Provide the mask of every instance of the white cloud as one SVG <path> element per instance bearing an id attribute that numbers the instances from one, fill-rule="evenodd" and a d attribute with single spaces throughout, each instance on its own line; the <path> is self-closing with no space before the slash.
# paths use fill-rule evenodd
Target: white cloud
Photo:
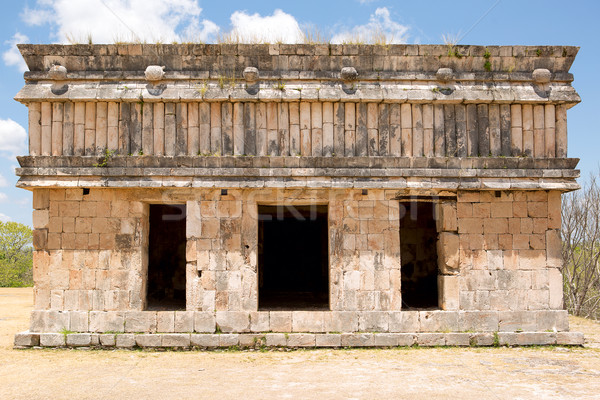
<path id="1" fill-rule="evenodd" d="M 18 68 L 20 72 L 24 72 L 28 70 L 28 68 L 16 45 L 22 43 L 28 43 L 30 39 L 26 36 L 18 32 L 13 35 L 13 37 L 9 40 L 4 43 L 10 45 L 10 48 L 3 53 L 2 56 L 4 63 L 8 66 L 14 66 Z"/>
<path id="2" fill-rule="evenodd" d="M 0 221 L 3 222 L 7 222 L 13 220 L 10 217 L 2 213 L 0 213 Z"/>
<path id="3" fill-rule="evenodd" d="M 272 15 L 263 17 L 257 13 L 253 14 L 248 14 L 243 11 L 236 11 L 231 16 L 231 23 L 233 27 L 230 35 L 241 42 L 250 42 L 254 43 L 261 42 L 275 43 L 279 42 L 284 43 L 299 43 L 303 42 L 303 34 L 297 21 L 293 16 L 277 8 Z"/>
<path id="4" fill-rule="evenodd" d="M 359 0 L 357 1 L 361 4 L 368 4 L 373 2 L 377 0 Z"/>
<path id="5" fill-rule="evenodd" d="M 219 31 L 218 26 L 209 20 L 199 20 L 202 10 L 196 0 L 38 0 L 35 8 L 25 8 L 21 18 L 30 25 L 51 25 L 54 37 L 61 42 L 73 41 L 86 43 L 89 36 L 96 43 L 111 43 L 117 41 L 132 41 L 165 42 L 194 40 L 207 41 Z"/>
<path id="6" fill-rule="evenodd" d="M 19 124 L 11 119 L 0 119 L 0 153 L 5 156 L 11 159 L 17 155 L 22 154 L 26 151 L 27 137 L 26 130 Z"/>
<path id="7" fill-rule="evenodd" d="M 8 186 L 8 183 L 5 177 L 0 174 L 0 187 L 4 187 Z"/>
<path id="8" fill-rule="evenodd" d="M 8 200 L 8 196 L 4 193 L 0 192 L 0 203 L 3 202 L 4 202 Z"/>
<path id="9" fill-rule="evenodd" d="M 376 9 L 375 13 L 371 15 L 367 24 L 355 26 L 349 29 L 344 29 L 339 33 L 334 35 L 332 39 L 332 43 L 339 43 L 359 41 L 369 43 L 373 43 L 378 41 L 384 35 L 387 43 L 406 43 L 408 36 L 409 27 L 401 24 L 392 20 L 389 10 L 385 7 L 381 7 Z"/>

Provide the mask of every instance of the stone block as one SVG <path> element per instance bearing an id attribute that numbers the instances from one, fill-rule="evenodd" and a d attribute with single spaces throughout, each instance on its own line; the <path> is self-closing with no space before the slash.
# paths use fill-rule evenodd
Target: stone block
<path id="1" fill-rule="evenodd" d="M 65 346 L 66 340 L 65 334 L 59 333 L 40 333 L 40 346 L 45 347 L 61 347 Z"/>
<path id="2" fill-rule="evenodd" d="M 419 311 L 419 320 L 420 324 L 418 332 L 437 332 L 458 331 L 458 312 L 433 310 L 434 311 Z"/>
<path id="3" fill-rule="evenodd" d="M 341 336 L 341 345 L 344 347 L 370 347 L 374 346 L 375 342 L 374 335 L 371 333 L 343 333 Z"/>
<path id="4" fill-rule="evenodd" d="M 387 332 L 389 329 L 389 313 L 381 311 L 367 311 L 358 313 L 359 325 L 359 331 L 364 332 Z"/>
<path id="5" fill-rule="evenodd" d="M 14 342 L 14 346 L 19 347 L 25 347 L 40 346 L 40 336 L 38 333 L 34 333 L 27 331 L 15 334 Z"/>
<path id="6" fill-rule="evenodd" d="M 116 345 L 116 334 L 99 334 L 98 336 L 100 345 L 106 347 L 112 347 Z"/>
<path id="7" fill-rule="evenodd" d="M 560 270 L 556 268 L 549 268 L 548 271 L 549 301 L 548 308 L 555 310 L 559 310 L 563 308 L 563 278 L 562 274 Z"/>
<path id="8" fill-rule="evenodd" d="M 417 344 L 420 346 L 444 346 L 446 342 L 445 339 L 445 334 L 441 333 L 417 333 Z"/>
<path id="9" fill-rule="evenodd" d="M 253 332 L 266 332 L 270 330 L 269 312 L 263 312 L 250 312 L 250 330 Z"/>
<path id="10" fill-rule="evenodd" d="M 91 346 L 98 346 L 100 342 L 99 339 L 99 334 L 93 334 L 92 332 L 91 337 Z"/>
<path id="11" fill-rule="evenodd" d="M 190 337 L 191 346 L 194 346 L 206 348 L 213 348 L 218 347 L 220 342 L 219 337 L 221 335 L 211 334 L 192 334 Z"/>
<path id="12" fill-rule="evenodd" d="M 157 332 L 164 333 L 170 333 L 174 332 L 175 322 L 175 311 L 157 311 Z"/>
<path id="13" fill-rule="evenodd" d="M 270 330 L 274 332 L 292 332 L 292 313 L 287 311 L 270 311 Z"/>
<path id="14" fill-rule="evenodd" d="M 87 311 L 69 311 L 70 321 L 70 326 L 69 330 L 76 332 L 88 332 L 89 326 L 89 322 L 88 318 L 89 316 Z"/>
<path id="15" fill-rule="evenodd" d="M 470 334 L 468 333 L 457 333 L 451 332 L 445 334 L 445 344 L 448 346 L 469 346 L 470 344 Z"/>
<path id="16" fill-rule="evenodd" d="M 174 328 L 174 332 L 180 332 L 178 333 L 187 332 L 194 332 L 194 311 L 176 311 L 175 313 Z"/>
<path id="17" fill-rule="evenodd" d="M 354 332 L 358 331 L 358 313 L 354 311 L 333 311 L 324 313 L 323 318 L 323 330 L 326 332 Z"/>
<path id="18" fill-rule="evenodd" d="M 156 312 L 146 311 L 126 311 L 125 314 L 125 332 L 139 332 L 152 333 L 156 332 L 157 322 L 156 316 Z"/>
<path id="19" fill-rule="evenodd" d="M 185 348 L 190 347 L 191 340 L 190 338 L 190 334 L 178 333 L 168 333 L 160 335 L 162 338 L 162 347 L 181 347 Z"/>
<path id="20" fill-rule="evenodd" d="M 265 335 L 266 341 L 266 345 L 269 347 L 274 347 L 285 346 L 287 345 L 287 341 L 286 334 L 282 333 L 268 333 Z"/>
<path id="21" fill-rule="evenodd" d="M 389 313 L 389 325 L 388 332 L 419 332 L 419 311 L 395 311 Z"/>
<path id="22" fill-rule="evenodd" d="M 438 275 L 438 304 L 442 310 L 459 310 L 459 276 L 442 275 Z"/>
<path id="23" fill-rule="evenodd" d="M 91 345 L 91 334 L 87 333 L 74 333 L 70 334 L 66 334 L 66 344 L 67 346 L 80 347 L 86 347 Z"/>
<path id="24" fill-rule="evenodd" d="M 265 336 L 261 334 L 238 334 L 239 346 L 242 348 L 258 348 L 265 344 Z"/>
<path id="25" fill-rule="evenodd" d="M 32 310 L 30 317 L 30 331 L 33 332 L 37 332 L 37 333 L 46 331 L 46 315 L 47 311 L 39 310 Z"/>
<path id="26" fill-rule="evenodd" d="M 404 347 L 408 347 L 413 346 L 416 342 L 416 333 L 395 333 L 398 342 L 398 346 Z"/>
<path id="27" fill-rule="evenodd" d="M 217 311 L 216 316 L 216 323 L 222 332 L 230 333 L 233 332 L 239 333 L 240 332 L 250 332 L 250 316 L 248 312 L 228 311 Z"/>
<path id="28" fill-rule="evenodd" d="M 375 333 L 374 336 L 374 345 L 380 347 L 394 347 L 398 346 L 398 338 L 397 334 L 393 333 Z"/>
<path id="29" fill-rule="evenodd" d="M 292 311 L 292 332 L 310 332 L 315 333 L 320 332 L 324 332 L 323 325 L 323 317 L 324 313 L 319 311 Z"/>
<path id="30" fill-rule="evenodd" d="M 290 333 L 287 338 L 287 347 L 314 347 L 316 342 L 315 334 L 299 333 Z"/>
<path id="31" fill-rule="evenodd" d="M 495 336 L 494 333 L 475 333 L 470 335 L 470 342 L 472 345 L 479 346 L 490 346 L 494 345 L 495 340 Z"/>
<path id="32" fill-rule="evenodd" d="M 580 332 L 557 332 L 556 335 L 556 341 L 558 345 L 583 345 L 585 341 L 584 338 L 584 334 Z"/>
<path id="33" fill-rule="evenodd" d="M 238 334 L 220 334 L 219 336 L 218 334 L 219 340 L 219 347 L 229 347 L 238 346 L 239 343 Z"/>
<path id="34" fill-rule="evenodd" d="M 462 331 L 493 332 L 498 331 L 498 313 L 491 311 L 464 311 L 459 313 L 459 325 L 458 330 Z"/>
<path id="35" fill-rule="evenodd" d="M 498 331 L 503 332 L 531 331 L 535 331 L 539 329 L 537 326 L 536 321 L 535 314 L 527 311 L 501 311 L 498 315 L 499 322 Z"/>
<path id="36" fill-rule="evenodd" d="M 160 334 L 139 334 L 135 336 L 136 344 L 137 346 L 146 348 L 149 347 L 160 347 L 162 344 L 162 339 Z"/>
<path id="37" fill-rule="evenodd" d="M 116 338 L 115 343 L 116 347 L 121 348 L 131 348 L 135 347 L 136 343 L 135 336 L 134 334 L 127 333 L 125 334 L 118 334 L 114 337 Z"/>
<path id="38" fill-rule="evenodd" d="M 439 205 L 438 209 L 439 213 L 438 212 L 437 226 L 438 232 L 446 231 L 447 232 L 454 232 L 458 231 L 457 208 L 455 202 L 444 202 Z"/>
<path id="39" fill-rule="evenodd" d="M 120 312 L 91 311 L 89 314 L 89 332 L 124 332 L 124 313 Z"/>
<path id="40" fill-rule="evenodd" d="M 438 267 L 441 274 L 448 275 L 458 274 L 459 268 L 459 236 L 460 235 L 448 232 L 443 232 L 439 234 L 439 238 L 437 242 L 438 262 Z"/>
<path id="41" fill-rule="evenodd" d="M 329 333 L 327 334 L 315 334 L 315 343 L 316 347 L 341 347 L 341 334 L 333 334 Z"/>
<path id="42" fill-rule="evenodd" d="M 213 312 L 200 312 L 196 311 L 194 314 L 194 331 L 202 333 L 214 333 L 216 328 L 216 321 L 215 316 Z"/>
<path id="43" fill-rule="evenodd" d="M 566 310 L 541 310 L 532 312 L 532 317 L 534 316 L 536 328 L 537 331 L 553 331 L 555 332 L 568 331 L 569 327 L 568 314 Z"/>

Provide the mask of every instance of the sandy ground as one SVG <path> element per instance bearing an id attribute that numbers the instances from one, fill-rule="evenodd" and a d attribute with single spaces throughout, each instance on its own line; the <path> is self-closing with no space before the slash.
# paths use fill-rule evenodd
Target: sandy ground
<path id="1" fill-rule="evenodd" d="M 345 350 L 312 350 L 256 352 L 155 352 L 116 350 L 96 351 L 74 350 L 12 350 L 13 333 L 27 329 L 32 300 L 32 289 L 0 289 L 0 399 L 286 399 L 473 399 L 600 399 L 600 324 L 576 318 L 571 319 L 572 329 L 584 332 L 591 342 L 586 348 L 445 348 Z"/>

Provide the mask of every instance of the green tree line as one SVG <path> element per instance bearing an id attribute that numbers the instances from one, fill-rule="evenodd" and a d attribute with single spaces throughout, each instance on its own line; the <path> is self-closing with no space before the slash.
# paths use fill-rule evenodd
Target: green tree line
<path id="1" fill-rule="evenodd" d="M 0 287 L 20 287 L 33 286 L 32 269 L 32 230 L 26 225 L 14 222 L 4 222 L 0 221 Z"/>

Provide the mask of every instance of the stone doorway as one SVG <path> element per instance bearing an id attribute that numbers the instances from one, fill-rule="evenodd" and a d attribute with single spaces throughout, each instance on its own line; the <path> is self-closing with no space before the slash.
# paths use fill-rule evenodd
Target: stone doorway
<path id="1" fill-rule="evenodd" d="M 259 276 L 259 289 L 258 294 L 259 310 L 329 310 L 329 266 L 328 243 L 328 210 L 326 205 L 280 205 L 274 206 L 258 205 L 259 225 L 259 252 L 258 256 Z"/>
<path id="2" fill-rule="evenodd" d="M 423 309 L 438 308 L 438 278 L 436 212 L 436 203 L 432 201 L 400 201 L 400 235 L 401 257 L 401 283 L 402 305 L 403 309 Z"/>
<path id="3" fill-rule="evenodd" d="M 186 306 L 186 260 L 185 256 L 186 242 L 186 206 L 181 204 L 174 205 L 150 204 L 149 225 L 148 269 L 147 308 L 151 310 L 184 310 Z"/>

